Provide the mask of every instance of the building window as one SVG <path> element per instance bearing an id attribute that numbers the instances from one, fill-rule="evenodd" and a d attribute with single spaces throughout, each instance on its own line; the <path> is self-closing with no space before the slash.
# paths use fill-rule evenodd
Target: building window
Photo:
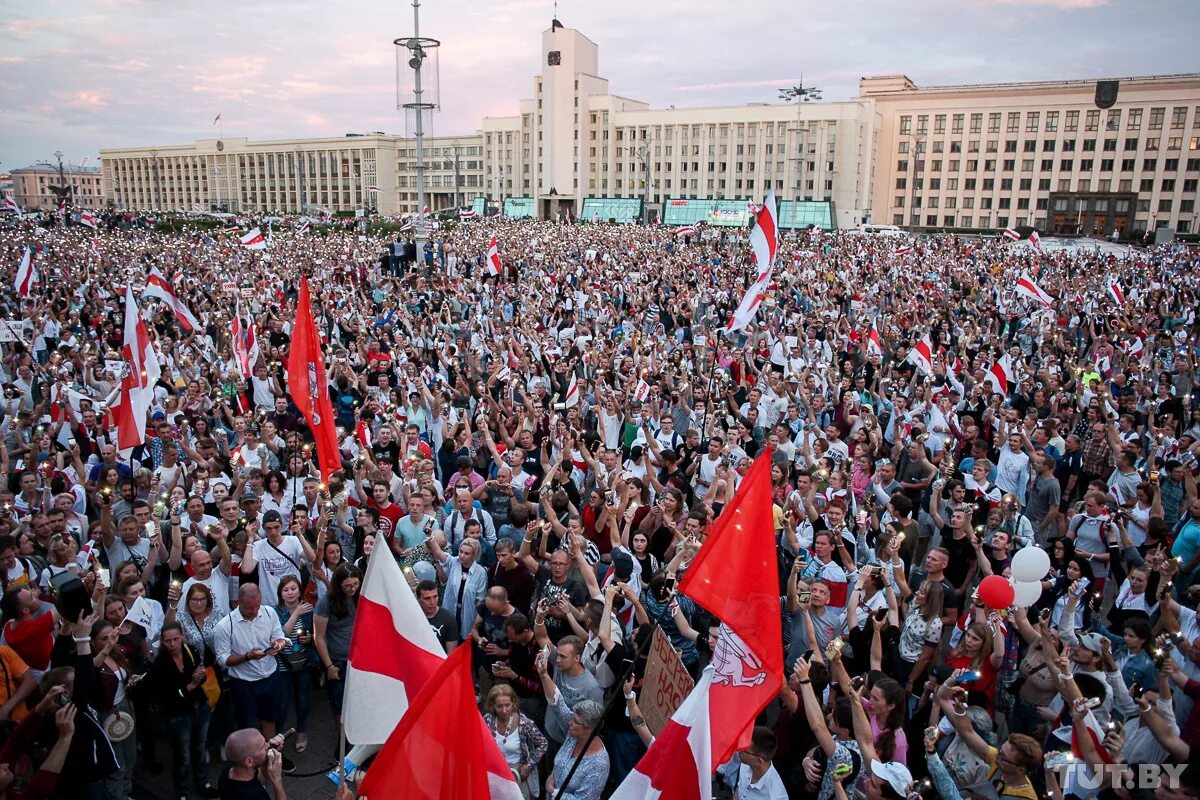
<path id="1" fill-rule="evenodd" d="M 1138 147 L 1138 138 L 1126 138 L 1124 142 L 1124 151 L 1136 151 Z"/>
<path id="2" fill-rule="evenodd" d="M 988 133 L 999 133 L 1000 131 L 1001 113 L 997 112 L 989 113 L 989 118 Z"/>
<path id="3" fill-rule="evenodd" d="M 1165 107 L 1157 107 L 1155 108 L 1151 108 L 1149 118 L 1148 128 L 1151 130 L 1161 130 L 1162 128 L 1165 115 Z"/>
<path id="4" fill-rule="evenodd" d="M 1151 137 L 1146 140 L 1146 151 L 1157 151 L 1159 148 L 1159 144 L 1160 140 L 1155 137 Z"/>
<path id="5" fill-rule="evenodd" d="M 1047 111 L 1045 130 L 1047 132 L 1056 132 L 1058 128 L 1059 112 L 1057 111 Z"/>
<path id="6" fill-rule="evenodd" d="M 1019 131 L 1020 119 L 1020 112 L 1009 112 L 1007 120 L 1007 132 L 1014 133 Z"/>
<path id="7" fill-rule="evenodd" d="M 1074 139 L 1067 139 L 1062 142 L 1063 146 L 1062 148 L 1063 152 L 1070 152 L 1075 150 L 1076 140 Z"/>
<path id="8" fill-rule="evenodd" d="M 1087 111 L 1085 122 L 1085 131 L 1093 132 L 1098 130 L 1100 111 L 1092 109 Z"/>
<path id="9" fill-rule="evenodd" d="M 1158 212 L 1167 213 L 1171 211 L 1173 206 L 1173 201 L 1169 198 L 1159 199 Z"/>
<path id="10" fill-rule="evenodd" d="M 1141 129 L 1142 111 L 1141 109 L 1130 109 L 1126 124 L 1126 130 L 1131 131 L 1138 131 Z"/>
<path id="11" fill-rule="evenodd" d="M 1043 152 L 1054 152 L 1056 148 L 1056 144 L 1054 140 L 1045 140 L 1043 143 Z"/>
<path id="12" fill-rule="evenodd" d="M 965 115 L 963 114 L 954 114 L 952 121 L 952 134 L 962 134 Z"/>
<path id="13" fill-rule="evenodd" d="M 1033 111 L 1035 112 L 1027 112 L 1026 123 L 1026 132 L 1034 133 L 1038 132 L 1040 116 L 1040 112 Z"/>
<path id="14" fill-rule="evenodd" d="M 1174 130 L 1182 130 L 1185 126 L 1187 111 L 1187 107 L 1174 107 L 1172 110 L 1172 115 L 1171 128 Z"/>
<path id="15" fill-rule="evenodd" d="M 945 133 L 946 114 L 939 114 L 935 116 L 935 124 L 934 133 L 939 135 Z"/>
<path id="16" fill-rule="evenodd" d="M 912 119 L 910 115 L 902 115 L 900 118 L 900 135 L 906 136 L 911 134 L 911 123 Z"/>

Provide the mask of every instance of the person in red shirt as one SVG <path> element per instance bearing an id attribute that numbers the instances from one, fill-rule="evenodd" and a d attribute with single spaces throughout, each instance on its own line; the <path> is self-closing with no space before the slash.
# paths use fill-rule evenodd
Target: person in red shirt
<path id="1" fill-rule="evenodd" d="M 371 488 L 371 497 L 367 501 L 367 507 L 377 509 L 379 516 L 378 529 L 389 542 L 393 539 L 396 523 L 405 516 L 401 507 L 391 501 L 391 492 L 389 484 L 381 481 L 373 484 Z"/>
<path id="2" fill-rule="evenodd" d="M 43 671 L 48 669 L 53 645 L 53 633 L 58 621 L 58 612 L 52 605 L 41 602 L 30 589 L 24 586 L 9 587 L 0 601 L 0 611 L 5 619 L 4 632 L 5 641 L 33 670 Z"/>

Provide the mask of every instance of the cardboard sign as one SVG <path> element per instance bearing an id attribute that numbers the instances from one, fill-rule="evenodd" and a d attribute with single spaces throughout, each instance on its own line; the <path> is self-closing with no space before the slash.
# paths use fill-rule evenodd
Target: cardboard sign
<path id="1" fill-rule="evenodd" d="M 22 342 L 29 343 L 29 333 L 23 320 L 0 320 L 0 343 Z"/>
<path id="2" fill-rule="evenodd" d="M 656 628 L 648 656 L 639 705 L 650 731 L 656 736 L 660 734 L 669 719 L 694 687 L 694 682 L 667 636 L 660 628 Z"/>

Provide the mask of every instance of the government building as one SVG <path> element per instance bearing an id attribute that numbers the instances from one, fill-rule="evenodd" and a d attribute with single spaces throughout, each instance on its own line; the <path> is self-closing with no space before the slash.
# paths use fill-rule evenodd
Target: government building
<path id="1" fill-rule="evenodd" d="M 647 219 L 673 224 L 746 225 L 748 200 L 760 200 L 771 189 L 779 199 L 780 227 L 851 228 L 867 222 L 924 230 L 996 230 L 1028 224 L 1048 233 L 1099 235 L 1164 227 L 1182 233 L 1197 232 L 1196 194 L 1200 170 L 1200 74 L 1094 80 L 921 87 L 905 76 L 863 77 L 858 96 L 849 101 L 662 109 L 613 93 L 600 71 L 598 46 L 583 34 L 555 23 L 541 34 L 540 73 L 533 77 L 531 97 L 514 102 L 512 116 L 483 118 L 475 134 L 426 138 L 426 203 L 433 211 L 466 206 L 499 210 L 507 215 L 632 221 Z M 105 196 L 113 207 L 131 209 L 252 213 L 366 210 L 387 215 L 418 211 L 415 143 L 402 137 L 375 132 L 317 139 L 263 141 L 204 139 L 188 145 L 104 149 L 101 153 Z"/>

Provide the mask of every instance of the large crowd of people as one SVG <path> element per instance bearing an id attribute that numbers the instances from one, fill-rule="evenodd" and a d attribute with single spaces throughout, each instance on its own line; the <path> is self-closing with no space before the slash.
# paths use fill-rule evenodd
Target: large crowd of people
<path id="1" fill-rule="evenodd" d="M 1087 248 L 1043 253 L 1027 243 L 939 236 L 907 239 L 818 230 L 783 231 L 770 288 L 750 325 L 730 331 L 731 316 L 756 275 L 746 230 L 480 218 L 434 230 L 428 249 L 396 258 L 386 238 L 345 229 L 272 228 L 269 249 L 245 249 L 233 231 L 164 232 L 136 214 L 101 214 L 97 228 L 31 218 L 0 223 L 1 386 L 0 598 L 0 797 L 128 798 L 135 774 L 169 771 L 176 797 L 286 797 L 290 763 L 309 747 L 336 756 L 347 662 L 364 568 L 376 547 L 391 551 L 444 648 L 471 647 L 481 710 L 525 796 L 599 800 L 625 779 L 654 737 L 638 704 L 649 632 L 661 628 L 693 677 L 712 659 L 717 622 L 676 588 L 756 456 L 770 452 L 779 599 L 787 680 L 743 749 L 714 775 L 717 790 L 741 798 L 1127 798 L 1196 799 L 1200 777 L 1191 748 L 1200 743 L 1200 563 L 1199 251 L 1172 244 L 1109 255 Z M 114 410 L 124 368 L 124 287 L 140 292 L 155 267 L 199 323 L 191 329 L 163 302 L 144 295 L 139 305 L 161 368 L 142 446 L 119 451 Z M 290 398 L 286 365 L 302 274 L 308 276 L 326 360 L 342 468 L 323 482 L 313 436 Z M 976 588 L 1029 547 L 1044 549 L 1050 564 L 1034 602 L 990 609 Z M 234 353 L 235 316 L 258 337 L 249 365 Z M 16 270 L 30 248 L 37 281 L 18 293 Z M 1051 297 L 1042 304 L 1015 290 L 1024 274 Z M 314 702 L 330 704 L 333 724 L 309 726 Z M 486 259 L 492 236 L 501 254 L 499 276 Z M 929 365 L 911 354 L 926 339 Z"/>

